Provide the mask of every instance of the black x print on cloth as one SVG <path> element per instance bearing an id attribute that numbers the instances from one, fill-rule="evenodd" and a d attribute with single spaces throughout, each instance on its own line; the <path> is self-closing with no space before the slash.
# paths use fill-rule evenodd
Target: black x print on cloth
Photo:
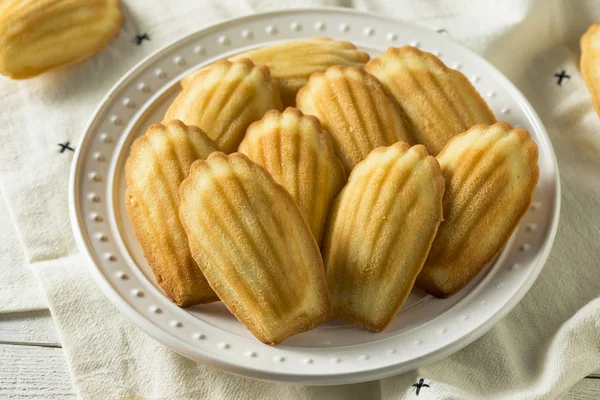
<path id="1" fill-rule="evenodd" d="M 65 144 L 61 143 L 57 144 L 61 147 L 60 152 L 61 153 L 62 153 L 66 150 L 74 151 L 75 149 L 71 147 L 70 148 L 70 143 L 68 140 Z"/>
<path id="2" fill-rule="evenodd" d="M 418 383 L 413 384 L 413 385 L 411 386 L 416 388 L 416 395 L 418 396 L 420 392 L 421 388 L 426 387 L 430 387 L 430 385 L 424 383 L 424 379 L 422 378 L 420 378 Z"/>
<path id="3" fill-rule="evenodd" d="M 144 40 L 148 40 L 149 42 L 150 38 L 149 35 L 146 33 L 144 33 L 140 35 L 136 35 L 135 41 L 138 46 L 141 45 Z"/>
<path id="4" fill-rule="evenodd" d="M 569 79 L 571 75 L 567 75 L 565 70 L 563 70 L 559 73 L 555 73 L 554 75 L 557 79 L 557 84 L 560 86 L 562 86 L 562 82 L 564 78 Z"/>

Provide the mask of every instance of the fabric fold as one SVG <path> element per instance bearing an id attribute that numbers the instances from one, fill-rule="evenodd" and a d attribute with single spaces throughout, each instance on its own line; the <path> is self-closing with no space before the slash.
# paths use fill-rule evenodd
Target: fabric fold
<path id="1" fill-rule="evenodd" d="M 0 76 L 0 188 L 4 203 L 0 208 L 0 312 L 45 308 L 47 302 L 55 320 L 77 392 L 82 399 L 141 397 L 148 399 L 322 399 L 401 399 L 416 396 L 420 399 L 553 399 L 600 366 L 600 253 L 597 245 L 600 234 L 600 122 L 578 70 L 578 38 L 592 21 L 600 20 L 600 12 L 593 0 L 583 0 L 568 7 L 558 0 L 458 1 L 434 0 L 284 0 L 219 0 L 178 2 L 125 0 L 126 22 L 118 37 L 102 53 L 82 63 L 26 81 L 12 81 Z M 329 387 L 312 387 L 262 382 L 225 373 L 188 360 L 155 341 L 126 319 L 99 290 L 77 250 L 70 228 L 67 201 L 70 164 L 82 132 L 99 101 L 125 72 L 147 55 L 174 40 L 217 21 L 249 13 L 293 6 L 318 5 L 348 5 L 416 22 L 450 37 L 485 56 L 515 83 L 533 105 L 549 132 L 558 160 L 562 186 L 561 220 L 553 250 L 536 283 L 515 309 L 483 337 L 453 355 L 409 373 L 373 382 Z M 41 285 L 38 292 L 31 270 Z"/>

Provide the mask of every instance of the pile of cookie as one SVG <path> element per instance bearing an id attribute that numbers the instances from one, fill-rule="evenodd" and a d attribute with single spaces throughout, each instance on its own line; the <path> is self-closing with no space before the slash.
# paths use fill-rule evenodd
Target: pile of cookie
<path id="1" fill-rule="evenodd" d="M 537 148 L 527 131 L 496 121 L 492 111 L 461 72 L 447 68 L 437 57 L 413 47 L 392 48 L 373 59 L 347 42 L 318 37 L 265 47 L 222 60 L 196 71 L 181 82 L 183 89 L 169 107 L 161 124 L 154 124 L 133 145 L 126 166 L 128 215 L 158 284 L 175 303 L 183 307 L 220 300 L 262 342 L 274 345 L 290 336 L 313 328 L 334 317 L 374 331 L 382 331 L 394 319 L 414 285 L 437 297 L 448 297 L 463 288 L 498 254 L 529 207 L 538 178 Z"/>

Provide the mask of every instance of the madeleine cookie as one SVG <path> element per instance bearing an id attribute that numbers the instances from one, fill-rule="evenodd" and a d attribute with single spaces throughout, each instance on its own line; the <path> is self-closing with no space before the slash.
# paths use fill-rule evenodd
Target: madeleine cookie
<path id="1" fill-rule="evenodd" d="M 335 151 L 348 173 L 375 148 L 390 145 L 398 141 L 413 142 L 412 133 L 395 101 L 389 96 L 376 78 L 358 67 L 333 66 L 323 73 L 316 73 L 312 75 L 307 86 L 300 90 L 297 97 L 297 106 L 303 113 L 317 116 L 324 127 L 333 137 Z"/>
<path id="2" fill-rule="evenodd" d="M 327 289 L 322 261 L 317 244 L 306 221 L 289 193 L 275 181 L 265 169 L 238 152 L 229 156 L 217 151 L 205 161 L 194 162 L 188 178 L 180 186 L 181 203 L 180 216 L 189 238 L 192 254 L 215 292 L 232 313 L 262 342 L 274 345 L 291 336 L 314 328 L 327 320 L 331 312 L 330 298 Z"/>
<path id="3" fill-rule="evenodd" d="M 165 114 L 164 120 L 180 119 L 187 124 L 197 126 L 204 130 L 210 138 L 214 140 L 222 151 L 229 153 L 235 151 L 243 138 L 247 127 L 253 122 L 260 119 L 269 109 L 282 109 L 279 88 L 277 82 L 271 78 L 269 71 L 265 66 L 255 66 L 248 58 L 233 62 L 224 60 L 219 61 L 207 68 L 203 69 L 175 99 Z"/>
<path id="4" fill-rule="evenodd" d="M 0 4 L 0 73 L 15 79 L 23 79 L 32 77 L 52 69 L 81 61 L 94 55 L 104 49 L 119 32 L 123 21 L 119 0 L 2 0 Z"/>
<path id="5" fill-rule="evenodd" d="M 179 185 L 188 174 L 191 164 L 199 158 L 206 158 L 209 154 L 218 149 L 215 143 L 199 128 L 186 125 L 179 121 L 171 121 L 165 125 L 154 124 L 149 127 L 146 133 L 133 143 L 131 153 L 126 162 L 126 207 L 133 229 L 159 285 L 173 302 L 183 307 L 218 300 L 194 260 L 190 251 L 187 237 L 179 219 Z"/>
<path id="6" fill-rule="evenodd" d="M 336 157 L 330 135 L 324 130 L 316 117 L 303 115 L 300 111 L 294 108 L 287 108 L 283 113 L 273 110 L 268 112 L 263 118 L 250 126 L 239 148 L 240 152 L 247 155 L 251 160 L 263 166 L 272 175 L 276 182 L 280 184 L 290 193 L 308 222 L 314 237 L 320 245 L 328 210 L 333 200 L 345 184 L 346 178 L 341 161 Z"/>
<path id="7" fill-rule="evenodd" d="M 496 121 L 492 112 L 477 91 L 463 74 L 456 70 L 447 68 L 440 59 L 434 55 L 410 46 L 398 48 L 389 48 L 386 52 L 370 61 L 364 68 L 378 78 L 388 91 L 397 101 L 412 126 L 416 142 L 425 145 L 430 153 L 435 155 L 440 151 L 451 137 L 468 129 L 476 124 L 492 124 Z"/>
<path id="8" fill-rule="evenodd" d="M 294 106 L 296 95 L 299 89 L 307 84 L 309 78 L 313 73 L 325 71 L 329 67 L 335 65 L 362 65 L 369 60 L 369 55 L 364 52 L 357 50 L 355 46 L 349 42 L 319 37 L 281 43 L 260 48 L 239 54 L 228 59 L 232 61 L 242 58 L 249 58 L 257 65 L 265 65 L 269 68 L 271 75 L 281 83 L 281 93 L 284 106 Z M 183 79 L 181 83 L 185 87 L 193 77 L 192 73 L 190 76 Z"/>
<path id="9" fill-rule="evenodd" d="M 350 322 L 374 331 L 381 331 L 389 325 L 407 298 L 422 267 L 442 218 L 442 201 L 444 190 L 444 180 L 437 160 L 428 154 L 424 146 L 418 145 L 411 147 L 407 143 L 400 142 L 390 146 L 376 149 L 352 171 L 347 184 L 336 199 L 329 216 L 324 242 L 324 259 L 329 289 L 332 298 L 334 317 Z"/>
<path id="10" fill-rule="evenodd" d="M 491 126 L 477 125 L 451 139 L 437 157 L 446 181 L 446 189 L 443 202 L 444 220 L 439 229 L 424 267 L 417 280 L 419 287 L 438 297 L 447 297 L 457 292 L 469 283 L 502 249 L 530 205 L 538 179 L 538 151 L 528 132 L 522 129 L 513 129 L 506 123 L 497 123 Z"/>
<path id="11" fill-rule="evenodd" d="M 581 50 L 581 55 L 580 68 L 586 84 L 592 96 L 592 102 L 597 113 L 600 117 L 600 24 L 592 24 L 581 38 L 580 44 Z"/>

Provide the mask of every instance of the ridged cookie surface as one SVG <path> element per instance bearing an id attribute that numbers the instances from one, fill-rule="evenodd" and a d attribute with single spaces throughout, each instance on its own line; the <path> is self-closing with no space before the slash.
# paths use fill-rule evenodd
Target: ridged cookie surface
<path id="1" fill-rule="evenodd" d="M 207 160 L 194 163 L 189 176 L 180 187 L 181 202 L 180 216 L 189 238 L 192 253 L 212 287 L 229 310 L 262 342 L 274 345 L 288 337 L 314 328 L 328 319 L 331 313 L 330 298 L 328 293 L 319 249 L 307 223 L 289 193 L 273 179 L 265 169 L 240 153 L 228 155 L 218 152 L 212 154 Z"/>
<path id="2" fill-rule="evenodd" d="M 362 65 L 369 60 L 369 54 L 358 50 L 351 42 L 316 37 L 314 38 L 286 42 L 260 48 L 239 54 L 228 59 L 232 61 L 242 58 L 249 58 L 257 65 L 265 65 L 271 70 L 271 75 L 281 83 L 281 93 L 284 106 L 294 106 L 296 94 L 300 88 L 306 85 L 310 76 L 316 72 L 323 72 L 329 67 L 335 65 Z M 193 77 L 192 73 L 190 76 L 183 79 L 181 83 L 185 87 Z"/>
<path id="3" fill-rule="evenodd" d="M 348 173 L 375 148 L 390 145 L 398 141 L 413 142 L 412 133 L 395 101 L 389 96 L 376 78 L 358 67 L 333 66 L 323 73 L 316 73 L 312 75 L 307 86 L 301 89 L 297 97 L 297 106 L 303 113 L 317 116 L 324 127 L 333 137 L 335 150 L 345 167 Z"/>
<path id="4" fill-rule="evenodd" d="M 400 142 L 391 146 L 376 149 L 352 171 L 347 184 L 336 199 L 330 213 L 324 240 L 324 259 L 329 289 L 331 294 L 335 317 L 375 331 L 381 331 L 392 321 L 409 294 L 426 258 L 442 217 L 442 199 L 444 191 L 444 182 L 438 161 L 428 154 L 424 146 L 418 145 L 411 147 L 407 143 Z"/>
<path id="5" fill-rule="evenodd" d="M 282 185 L 293 197 L 310 226 L 317 243 L 321 243 L 326 216 L 332 202 L 345 183 L 346 179 L 343 165 L 335 154 L 330 134 L 323 129 L 317 117 L 303 115 L 301 111 L 294 108 L 287 108 L 283 113 L 273 110 L 269 112 L 260 120 L 250 126 L 239 148 L 240 152 L 247 155 L 251 160 L 263 166 L 272 175 L 276 182 Z"/>
<path id="6" fill-rule="evenodd" d="M 126 163 L 126 208 L 135 233 L 159 285 L 177 305 L 186 306 L 218 300 L 193 258 L 189 248 L 188 239 L 179 219 L 179 185 L 188 174 L 191 164 L 199 158 L 206 158 L 209 154 L 218 149 L 215 143 L 196 127 L 184 125 L 181 121 L 172 121 L 164 125 L 154 124 L 149 127 L 146 133 L 133 143 L 130 155 Z"/>
<path id="7" fill-rule="evenodd" d="M 364 68 L 378 78 L 399 104 L 413 128 L 416 142 L 425 145 L 431 154 L 436 155 L 444 146 L 451 137 L 468 129 L 477 124 L 492 124 L 496 121 L 492 112 L 477 91 L 463 74 L 456 70 L 447 68 L 441 60 L 431 53 L 424 52 L 412 46 L 406 46 L 399 48 L 389 48 L 386 52 L 370 61 Z"/>
<path id="8" fill-rule="evenodd" d="M 165 114 L 164 120 L 180 119 L 187 124 L 197 126 L 204 130 L 217 144 L 221 150 L 227 153 L 235 151 L 243 138 L 246 130 L 251 123 L 261 118 L 270 109 L 282 110 L 279 87 L 276 81 L 271 77 L 268 69 L 264 66 L 255 66 L 249 59 L 241 59 L 234 62 L 225 60 L 219 61 L 204 69 L 194 78 L 176 98 Z"/>
<path id="9" fill-rule="evenodd" d="M 32 77 L 48 70 L 81 61 L 101 51 L 119 33 L 123 20 L 119 0 L 1 0 L 0 5 L 0 73 L 15 79 L 22 79 Z"/>
<path id="10" fill-rule="evenodd" d="M 439 229 L 424 267 L 417 280 L 419 287 L 438 297 L 448 297 L 466 286 L 502 249 L 530 205 L 539 176 L 537 147 L 526 130 L 516 129 L 505 123 L 497 123 L 491 126 L 477 125 L 467 131 L 452 138 L 437 157 L 446 181 L 446 189 L 443 202 L 444 220 Z"/>
<path id="11" fill-rule="evenodd" d="M 581 52 L 580 68 L 586 84 L 592 96 L 592 101 L 597 114 L 600 116 L 600 24 L 592 24 L 582 37 L 580 42 Z"/>

